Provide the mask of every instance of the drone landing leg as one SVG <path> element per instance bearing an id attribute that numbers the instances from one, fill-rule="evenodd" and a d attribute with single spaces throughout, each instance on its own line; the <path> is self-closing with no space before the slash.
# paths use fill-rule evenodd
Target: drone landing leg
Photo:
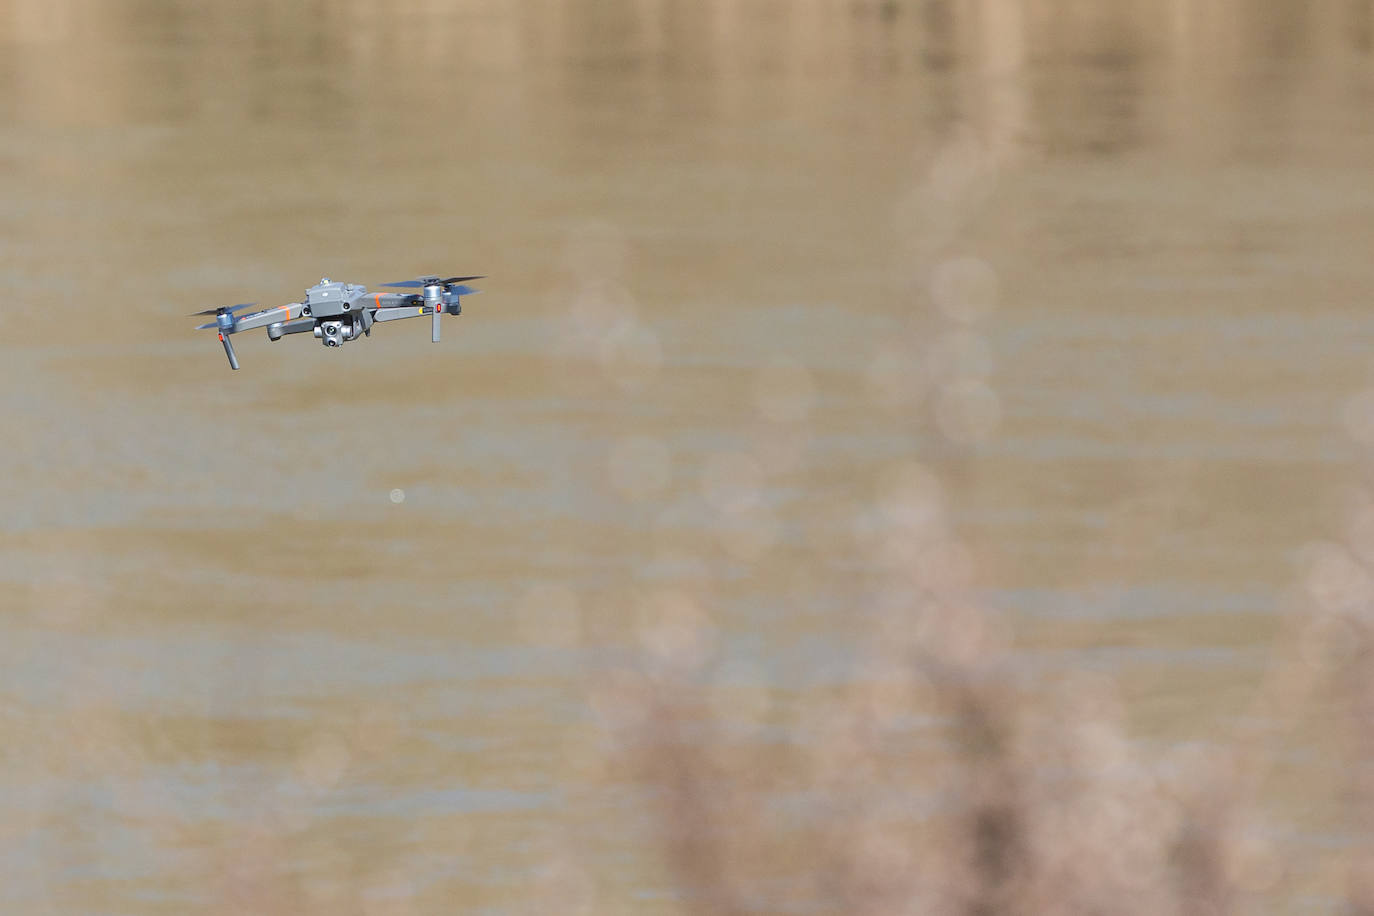
<path id="1" fill-rule="evenodd" d="M 221 332 L 219 338 L 223 345 L 232 370 L 237 370 L 240 368 L 231 342 L 228 336 Z"/>

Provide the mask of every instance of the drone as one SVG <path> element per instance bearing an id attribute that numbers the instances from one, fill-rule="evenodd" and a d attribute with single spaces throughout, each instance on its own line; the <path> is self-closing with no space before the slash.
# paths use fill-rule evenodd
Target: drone
<path id="1" fill-rule="evenodd" d="M 240 369 L 230 335 L 265 327 L 269 340 L 276 341 L 290 334 L 311 333 L 328 348 L 341 347 L 345 342 L 369 336 L 375 323 L 432 315 L 432 342 L 440 342 L 440 314 L 461 315 L 460 297 L 480 292 L 463 283 L 483 277 L 450 277 L 426 276 L 417 279 L 384 284 L 383 287 L 418 289 L 418 293 L 370 293 L 361 285 L 332 281 L 327 276 L 308 290 L 303 300 L 276 307 L 239 315 L 257 303 L 247 303 L 195 312 L 192 317 L 214 315 L 213 321 L 197 326 L 196 330 L 216 328 L 231 368 Z"/>

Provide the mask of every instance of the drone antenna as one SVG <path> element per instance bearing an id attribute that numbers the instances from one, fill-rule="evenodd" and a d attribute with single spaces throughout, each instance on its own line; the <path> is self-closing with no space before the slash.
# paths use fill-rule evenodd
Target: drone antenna
<path id="1" fill-rule="evenodd" d="M 444 301 L 444 288 L 437 277 L 423 287 L 423 303 L 432 310 L 432 342 L 436 343 L 440 342 L 440 319 Z"/>
<path id="2" fill-rule="evenodd" d="M 219 338 L 222 343 L 230 364 L 232 370 L 237 370 L 240 368 L 230 337 L 222 331 L 219 334 Z"/>

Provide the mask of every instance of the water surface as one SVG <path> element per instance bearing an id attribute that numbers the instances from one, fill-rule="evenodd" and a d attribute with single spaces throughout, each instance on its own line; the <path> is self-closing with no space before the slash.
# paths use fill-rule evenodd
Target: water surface
<path id="1" fill-rule="evenodd" d="M 685 664 L 714 690 L 743 747 L 802 740 L 807 712 L 864 676 L 874 632 L 918 590 L 961 594 L 1007 619 L 1029 671 L 1090 668 L 1116 674 L 1139 742 L 1211 741 L 1250 711 L 1281 615 L 1302 583 L 1303 545 L 1342 539 L 1369 429 L 1349 400 L 1367 386 L 1373 63 L 1368 3 L 797 2 L 243 3 L 0 0 L 0 279 L 6 302 L 0 337 L 0 578 L 5 635 L 0 653 L 0 899 L 27 913 L 678 911 L 678 898 L 614 731 L 636 712 L 620 687 L 647 663 Z M 186 313 L 235 301 L 289 302 L 323 275 L 372 285 L 436 270 L 488 275 L 437 347 L 425 322 L 391 324 L 343 351 L 245 334 L 237 374 Z M 1343 840 L 1297 802 L 1278 817 L 1293 847 Z M 902 539 L 934 499 L 941 506 L 936 555 Z M 1298 762 L 1295 785 L 1324 770 Z"/>

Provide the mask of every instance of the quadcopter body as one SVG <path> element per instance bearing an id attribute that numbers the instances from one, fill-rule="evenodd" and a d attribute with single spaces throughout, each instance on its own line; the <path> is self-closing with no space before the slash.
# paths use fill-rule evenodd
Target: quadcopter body
<path id="1" fill-rule="evenodd" d="M 414 289 L 420 292 L 369 292 L 364 286 L 330 280 L 327 276 L 308 290 L 304 300 L 253 312 L 245 312 L 254 302 L 196 312 L 196 316 L 214 315 L 213 321 L 200 325 L 196 329 L 216 328 L 232 370 L 240 368 L 230 337 L 236 333 L 265 327 L 269 340 L 276 341 L 287 335 L 310 333 L 326 347 L 336 348 L 370 334 L 376 323 L 428 315 L 432 317 L 432 341 L 440 341 L 440 314 L 461 315 L 461 297 L 479 292 L 462 283 L 482 277 L 426 277 L 384 285 L 384 287 Z"/>

